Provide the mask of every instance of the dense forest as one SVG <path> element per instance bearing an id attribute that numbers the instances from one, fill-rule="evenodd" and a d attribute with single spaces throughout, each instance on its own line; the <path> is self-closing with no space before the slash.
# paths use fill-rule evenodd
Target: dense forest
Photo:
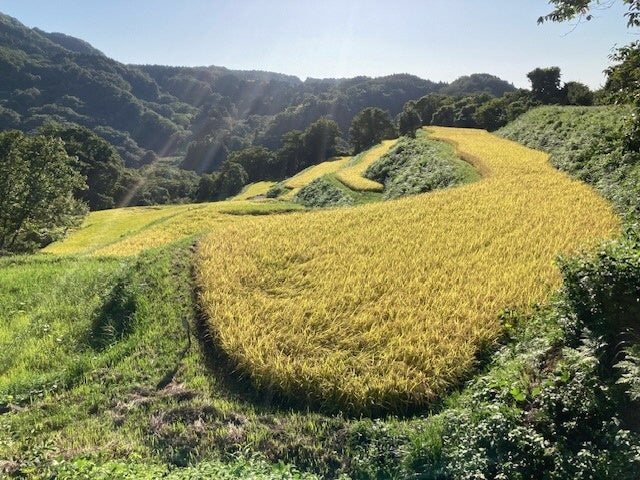
<path id="1" fill-rule="evenodd" d="M 378 78 L 360 77 L 349 79 L 308 79 L 302 81 L 296 77 L 262 71 L 235 71 L 215 66 L 191 68 L 144 65 L 139 66 L 125 65 L 110 59 L 84 41 L 62 34 L 28 28 L 9 16 L 0 15 L 0 65 L 4 74 L 0 92 L 0 128 L 30 132 L 49 122 L 72 123 L 88 128 L 114 146 L 128 168 L 152 163 L 156 156 L 175 156 L 174 163 L 196 171 L 209 173 L 218 169 L 231 152 L 252 146 L 263 146 L 274 150 L 282 146 L 282 136 L 293 130 L 303 131 L 320 118 L 326 117 L 335 121 L 343 134 L 347 133 L 353 117 L 365 107 L 378 107 L 388 112 L 392 118 L 401 112 L 405 103 L 431 93 L 459 96 L 482 93 L 498 96 L 516 90 L 511 84 L 488 74 L 471 75 L 447 84 L 434 82 L 406 74 Z"/>

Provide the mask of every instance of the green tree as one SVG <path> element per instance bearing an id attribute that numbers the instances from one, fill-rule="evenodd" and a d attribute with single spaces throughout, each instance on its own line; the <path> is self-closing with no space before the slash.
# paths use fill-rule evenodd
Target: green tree
<path id="1" fill-rule="evenodd" d="M 537 68 L 528 73 L 527 76 L 530 80 L 533 99 L 543 104 L 549 104 L 562 103 L 562 90 L 560 84 L 560 77 L 561 75 L 559 67 L 551 67 L 547 68 Z"/>
<path id="2" fill-rule="evenodd" d="M 349 140 L 354 150 L 354 153 L 358 153 L 380 142 L 385 139 L 395 138 L 397 134 L 394 126 L 389 116 L 388 112 L 376 107 L 370 107 L 364 109 L 355 116 L 351 124 L 349 131 Z"/>
<path id="3" fill-rule="evenodd" d="M 432 117 L 430 124 L 440 126 L 453 126 L 455 115 L 455 110 L 453 104 L 444 104 L 435 111 Z"/>
<path id="4" fill-rule="evenodd" d="M 415 102 L 408 102 L 404 105 L 403 110 L 398 116 L 397 120 L 399 136 L 408 136 L 411 138 L 415 138 L 415 133 L 422 125 L 422 120 L 420 115 L 418 112 Z"/>
<path id="5" fill-rule="evenodd" d="M 504 101 L 501 99 L 494 99 L 478 107 L 474 114 L 474 119 L 479 127 L 483 128 L 489 131 L 493 131 L 498 129 L 507 124 L 508 120 L 508 116 Z"/>
<path id="6" fill-rule="evenodd" d="M 228 162 L 236 163 L 242 166 L 247 175 L 247 182 L 251 183 L 257 181 L 271 179 L 277 179 L 279 172 L 274 171 L 274 156 L 271 151 L 264 147 L 259 146 L 255 146 L 232 153 L 229 157 Z"/>
<path id="7" fill-rule="evenodd" d="M 77 189 L 74 193 L 77 198 L 87 203 L 91 211 L 112 208 L 117 204 L 120 187 L 120 181 L 125 169 L 123 161 L 115 150 L 109 143 L 86 128 L 77 125 L 65 126 L 54 124 L 48 124 L 40 129 L 39 133 L 51 137 L 57 137 L 63 139 L 65 151 L 68 155 L 76 158 L 75 167 L 82 176 L 86 178 L 87 188 L 83 189 Z"/>
<path id="8" fill-rule="evenodd" d="M 441 106 L 448 103 L 452 103 L 452 98 L 441 94 L 431 93 L 420 98 L 416 103 L 416 108 L 422 120 L 422 125 L 430 125 L 434 114 Z"/>
<path id="9" fill-rule="evenodd" d="M 564 84 L 564 95 L 568 104 L 573 105 L 589 106 L 593 104 L 593 93 L 588 86 L 579 82 L 571 81 Z"/>
<path id="10" fill-rule="evenodd" d="M 77 225 L 87 212 L 86 205 L 74 198 L 73 192 L 86 186 L 83 178 L 73 166 L 74 160 L 66 153 L 62 139 L 43 136 L 28 137 L 17 131 L 0 132 L 0 252 L 30 252 L 62 237 L 70 227 Z"/>
<path id="11" fill-rule="evenodd" d="M 607 76 L 607 80 L 604 89 L 611 100 L 620 103 L 629 103 L 633 102 L 637 94 L 640 83 L 640 42 L 636 41 L 626 46 L 621 47 L 610 56 L 610 60 L 616 63 L 605 70 Z"/>
<path id="12" fill-rule="evenodd" d="M 341 133 L 338 125 L 335 121 L 325 118 L 321 118 L 313 123 L 304 131 L 303 138 L 303 142 L 306 159 L 306 166 L 317 164 L 322 162 L 331 157 L 335 156 L 337 152 L 337 143 Z"/>
<path id="13" fill-rule="evenodd" d="M 304 142 L 304 135 L 302 131 L 298 130 L 291 130 L 282 136 L 281 146 L 275 153 L 277 164 L 282 177 L 290 176 L 301 170 L 305 161 Z"/>

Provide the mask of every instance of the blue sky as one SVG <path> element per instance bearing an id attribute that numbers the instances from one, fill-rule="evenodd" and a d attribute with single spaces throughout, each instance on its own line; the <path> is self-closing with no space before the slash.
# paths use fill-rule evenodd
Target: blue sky
<path id="1" fill-rule="evenodd" d="M 301 78 L 351 77 L 356 75 L 379 76 L 394 73 L 409 73 L 436 81 L 451 81 L 459 76 L 474 73 L 493 73 L 521 87 L 529 87 L 526 73 L 537 67 L 559 66 L 564 81 L 577 80 L 596 88 L 604 82 L 602 71 L 609 63 L 607 58 L 615 44 L 620 46 L 639 38 L 626 28 L 621 1 L 615 2 L 613 7 L 596 13 L 595 20 L 573 28 L 570 24 L 536 24 L 536 19 L 550 10 L 546 0 L 327 0 L 319 1 L 277 0 L 0 0 L 0 11 L 16 18 L 27 26 L 69 34 L 86 40 L 112 58 L 125 63 L 177 65 L 216 65 L 236 69 L 260 69 L 295 75 Z"/>

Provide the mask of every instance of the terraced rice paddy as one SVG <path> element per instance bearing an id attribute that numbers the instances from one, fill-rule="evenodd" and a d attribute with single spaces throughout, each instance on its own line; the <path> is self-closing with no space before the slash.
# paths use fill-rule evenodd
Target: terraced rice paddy
<path id="1" fill-rule="evenodd" d="M 230 200 L 249 200 L 255 197 L 267 195 L 266 194 L 268 191 L 276 182 L 268 181 L 261 181 L 263 182 L 258 182 L 247 185 L 241 192 Z"/>
<path id="2" fill-rule="evenodd" d="M 74 254 L 118 256 L 134 255 L 146 249 L 160 246 L 234 223 L 244 221 L 246 216 L 284 213 L 303 209 L 302 206 L 285 202 L 268 201 L 262 202 L 233 201 L 214 203 L 152 207 L 137 207 L 91 212 L 81 227 L 62 242 L 54 243 L 42 251 L 46 253 L 61 255 Z"/>
<path id="3" fill-rule="evenodd" d="M 398 140 L 394 139 L 392 140 L 384 140 L 378 145 L 368 150 L 352 160 L 355 164 L 351 165 L 347 165 L 336 172 L 336 178 L 345 185 L 355 191 L 365 191 L 382 192 L 384 187 L 381 183 L 362 177 L 367 168 L 385 154 Z"/>
<path id="4" fill-rule="evenodd" d="M 472 184 L 388 202 L 281 217 L 253 218 L 215 230 L 199 243 L 197 277 L 209 329 L 240 375 L 247 376 L 257 389 L 273 392 L 297 403 L 358 414 L 405 410 L 427 406 L 473 368 L 478 351 L 495 340 L 501 330 L 499 314 L 506 307 L 525 308 L 546 299 L 561 281 L 554 260 L 559 252 L 567 252 L 616 232 L 620 225 L 609 205 L 589 187 L 551 168 L 546 155 L 481 131 L 429 127 L 435 138 L 454 143 L 460 154 L 480 170 L 484 178 Z"/>
<path id="5" fill-rule="evenodd" d="M 288 199 L 293 198 L 300 189 L 310 183 L 314 180 L 330 173 L 333 173 L 342 167 L 349 161 L 351 157 L 339 157 L 339 158 L 321 163 L 308 168 L 287 180 L 284 185 L 286 187 L 292 189 L 282 197 Z"/>

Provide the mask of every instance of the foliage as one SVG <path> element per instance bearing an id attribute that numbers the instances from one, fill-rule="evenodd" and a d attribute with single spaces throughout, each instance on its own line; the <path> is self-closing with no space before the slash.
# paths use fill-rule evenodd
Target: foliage
<path id="1" fill-rule="evenodd" d="M 194 172 L 183 170 L 169 165 L 156 163 L 144 166 L 137 170 L 129 170 L 129 177 L 122 181 L 123 185 L 118 206 L 135 205 L 139 206 L 184 203 L 192 201 L 200 179 Z"/>
<path id="2" fill-rule="evenodd" d="M 31 251 L 44 246 L 64 236 L 69 228 L 77 225 L 86 213 L 86 205 L 73 198 L 73 192 L 81 190 L 86 187 L 83 177 L 74 168 L 74 159 L 67 155 L 62 140 L 40 135 L 28 137 L 18 131 L 8 131 L 0 133 L 0 252 L 17 252 Z"/>
<path id="3" fill-rule="evenodd" d="M 600 0 L 549 0 L 549 4 L 553 5 L 554 10 L 548 14 L 538 18 L 538 24 L 546 22 L 544 21 L 562 22 L 574 19 L 590 21 L 594 18 L 592 12 L 599 9 L 602 5 L 606 8 L 609 2 L 603 2 Z M 636 0 L 623 0 L 623 3 L 628 6 L 628 10 L 625 14 L 629 27 L 640 26 L 640 1 Z"/>
<path id="4" fill-rule="evenodd" d="M 640 338 L 640 326 L 637 319 L 640 315 L 640 240 L 637 227 L 628 229 L 624 236 L 600 247 L 596 251 L 565 259 L 561 262 L 560 267 L 565 279 L 564 289 L 568 304 L 572 313 L 576 318 L 579 328 L 588 328 L 604 342 L 611 358 L 628 342 L 638 342 Z"/>
<path id="5" fill-rule="evenodd" d="M 589 87 L 579 82 L 571 81 L 566 83 L 563 88 L 563 94 L 566 98 L 567 104 L 581 106 L 589 106 L 593 104 L 594 99 L 594 95 L 589 88 Z"/>
<path id="6" fill-rule="evenodd" d="M 403 412 L 432 403 L 473 367 L 477 353 L 496 339 L 501 329 L 495 315 L 509 305 L 525 306 L 545 299 L 560 277 L 552 260 L 559 251 L 570 251 L 590 238 L 611 235 L 618 223 L 609 206 L 582 183 L 571 180 L 548 165 L 546 155 L 495 138 L 480 130 L 436 129 L 438 138 L 454 142 L 465 157 L 471 158 L 485 179 L 462 187 L 359 208 L 295 214 L 283 221 L 267 217 L 213 231 L 200 243 L 197 276 L 210 333 L 236 370 L 258 389 L 299 405 L 353 413 Z"/>
<path id="7" fill-rule="evenodd" d="M 422 124 L 422 120 L 414 102 L 409 102 L 403 107 L 403 111 L 398 115 L 397 122 L 399 135 L 404 136 L 408 136 L 415 139 L 416 130 L 420 128 Z"/>
<path id="8" fill-rule="evenodd" d="M 495 97 L 501 97 L 506 93 L 516 91 L 515 87 L 510 83 L 495 76 L 483 73 L 459 77 L 447 86 L 440 90 L 441 93 L 449 96 L 460 97 L 483 93 L 487 93 Z"/>
<path id="9" fill-rule="evenodd" d="M 248 175 L 241 164 L 228 160 L 223 163 L 219 172 L 202 175 L 196 188 L 195 199 L 200 202 L 205 201 L 212 201 L 223 200 L 239 193 L 248 181 Z M 250 157 L 244 157 L 246 161 Z"/>
<path id="10" fill-rule="evenodd" d="M 421 131 L 416 139 L 401 139 L 385 154 L 377 161 L 369 166 L 364 175 L 369 178 L 384 185 L 384 199 L 394 198 L 426 192 L 436 189 L 449 187 L 475 180 L 479 177 L 472 166 L 456 157 L 451 146 L 445 143 L 433 141 L 428 139 L 425 131 Z"/>
<path id="11" fill-rule="evenodd" d="M 300 189 L 293 198 L 294 201 L 308 207 L 332 207 L 353 205 L 353 200 L 340 189 L 330 183 L 321 176 Z"/>
<path id="12" fill-rule="evenodd" d="M 80 200 L 86 202 L 90 210 L 99 210 L 107 208 L 113 208 L 119 201 L 124 192 L 121 184 L 124 168 L 124 164 L 114 149 L 109 143 L 86 128 L 78 126 L 65 126 L 50 124 L 40 128 L 39 133 L 51 137 L 57 137 L 63 140 L 65 150 L 69 156 L 77 158 L 76 170 L 86 179 L 86 188 L 74 192 L 76 197 Z"/>
<path id="13" fill-rule="evenodd" d="M 364 109 L 354 117 L 349 130 L 349 141 L 353 148 L 356 154 L 384 140 L 395 138 L 397 134 L 394 126 L 389 117 L 388 112 L 376 107 L 370 107 Z"/>
<path id="14" fill-rule="evenodd" d="M 534 100 L 543 104 L 548 104 L 563 103 L 562 92 L 560 81 L 560 67 L 549 67 L 547 68 L 537 68 L 528 73 L 527 76 L 531 83 L 532 96 Z"/>

